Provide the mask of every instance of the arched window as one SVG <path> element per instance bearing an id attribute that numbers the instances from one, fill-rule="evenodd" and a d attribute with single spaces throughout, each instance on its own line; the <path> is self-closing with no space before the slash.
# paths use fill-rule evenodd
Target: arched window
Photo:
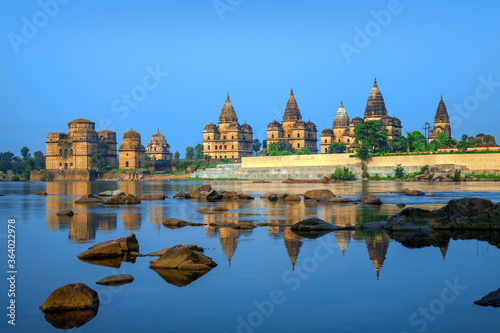
<path id="1" fill-rule="evenodd" d="M 338 139 L 338 142 L 341 142 L 341 139 Z"/>
<path id="2" fill-rule="evenodd" d="M 231 149 L 234 149 L 234 145 L 233 146 L 232 144 Z"/>
<path id="3" fill-rule="evenodd" d="M 297 148 L 300 148 L 300 143 L 298 143 L 297 146 Z"/>
<path id="4" fill-rule="evenodd" d="M 73 163 L 70 163 L 70 169 L 73 169 Z"/>
<path id="5" fill-rule="evenodd" d="M 210 145 L 208 145 L 208 150 L 210 150 Z"/>
<path id="6" fill-rule="evenodd" d="M 62 168 L 62 163 L 59 163 L 59 167 Z"/>
<path id="7" fill-rule="evenodd" d="M 242 139 L 245 140 L 245 136 L 243 136 Z"/>
<path id="8" fill-rule="evenodd" d="M 156 147 L 154 147 L 154 151 L 156 151 Z"/>
<path id="9" fill-rule="evenodd" d="M 232 136 L 232 139 L 234 139 L 234 136 Z"/>
<path id="10" fill-rule="evenodd" d="M 220 144 L 219 149 L 222 150 L 222 145 L 221 146 Z"/>
<path id="11" fill-rule="evenodd" d="M 210 140 L 210 136 L 209 137 L 208 135 L 207 140 Z"/>
<path id="12" fill-rule="evenodd" d="M 347 139 L 348 144 L 350 141 L 350 139 Z"/>
<path id="13" fill-rule="evenodd" d="M 64 169 L 67 170 L 68 169 L 68 165 L 66 162 L 64 165 Z"/>
<path id="14" fill-rule="evenodd" d="M 227 159 L 227 155 L 224 155 L 224 158 Z"/>
<path id="15" fill-rule="evenodd" d="M 329 152 L 328 151 L 328 148 L 325 148 L 325 153 Z"/>
<path id="16" fill-rule="evenodd" d="M 67 155 L 68 154 L 68 150 L 66 148 L 64 151 L 64 155 Z"/>
<path id="17" fill-rule="evenodd" d="M 138 165 L 140 168 L 141 165 L 141 161 L 138 161 Z"/>
<path id="18" fill-rule="evenodd" d="M 226 136 L 223 136 L 223 139 L 226 140 Z"/>
<path id="19" fill-rule="evenodd" d="M 292 135 L 288 134 L 288 138 L 290 138 L 290 136 Z"/>
<path id="20" fill-rule="evenodd" d="M 218 148 L 218 146 L 215 146 L 215 150 L 219 149 Z"/>
<path id="21" fill-rule="evenodd" d="M 300 133 L 299 134 L 298 132 L 297 137 L 300 138 Z"/>
<path id="22" fill-rule="evenodd" d="M 59 150 L 59 155 L 61 156 L 63 153 L 62 149 Z"/>
<path id="23" fill-rule="evenodd" d="M 308 138 L 310 138 L 311 134 L 309 132 L 308 134 Z"/>
<path id="24" fill-rule="evenodd" d="M 274 138 L 274 134 L 272 134 L 272 138 Z"/>
<path id="25" fill-rule="evenodd" d="M 70 149 L 70 156 L 74 155 L 73 154 L 73 149 Z"/>
<path id="26" fill-rule="evenodd" d="M 228 146 L 224 145 L 224 149 L 227 149 L 227 147 Z"/>
<path id="27" fill-rule="evenodd" d="M 324 142 L 327 143 L 327 139 L 326 138 Z"/>

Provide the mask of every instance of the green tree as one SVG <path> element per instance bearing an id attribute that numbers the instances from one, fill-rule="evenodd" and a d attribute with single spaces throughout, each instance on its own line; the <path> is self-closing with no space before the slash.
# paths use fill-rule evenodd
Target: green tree
<path id="1" fill-rule="evenodd" d="M 174 161 L 175 160 L 179 160 L 180 156 L 180 153 L 177 151 L 176 150 L 173 156 Z"/>
<path id="2" fill-rule="evenodd" d="M 253 140 L 253 150 L 256 154 L 257 156 L 257 154 L 260 150 L 262 146 L 262 144 L 258 138 L 257 138 Z"/>
<path id="3" fill-rule="evenodd" d="M 267 149 L 267 139 L 264 139 L 262 143 L 262 149 Z"/>
<path id="4" fill-rule="evenodd" d="M 338 153 L 342 153 L 346 152 L 346 147 L 345 143 L 337 142 L 333 142 L 328 149 L 327 153 L 330 154 Z"/>
<path id="5" fill-rule="evenodd" d="M 264 150 L 264 154 L 271 156 L 277 156 L 290 155 L 296 152 L 295 151 L 295 150 L 289 142 L 285 140 L 282 140 L 277 143 L 275 142 L 268 144 L 268 148 Z"/>
<path id="6" fill-rule="evenodd" d="M 426 139 L 424 135 L 420 132 L 418 131 L 415 131 L 411 132 L 407 132 L 407 141 L 409 149 L 412 152 L 421 151 L 421 152 L 426 150 Z"/>
<path id="7" fill-rule="evenodd" d="M 367 144 L 365 144 L 363 143 L 358 149 L 355 156 L 361 160 L 364 163 L 371 159 L 371 151 Z"/>
<path id="8" fill-rule="evenodd" d="M 460 141 L 457 142 L 457 145 L 456 145 L 459 150 L 464 151 L 468 148 L 472 146 L 472 143 L 468 141 L 468 136 L 467 134 L 463 134 Z"/>
<path id="9" fill-rule="evenodd" d="M 298 155 L 310 155 L 311 153 L 311 152 L 307 147 L 304 147 L 299 149 L 296 151 L 297 156 Z"/>
<path id="10" fill-rule="evenodd" d="M 45 168 L 45 157 L 41 151 L 38 151 L 34 152 L 34 159 L 33 157 L 35 164 L 35 169 L 41 170 Z"/>
<path id="11" fill-rule="evenodd" d="M 396 136 L 392 139 L 388 140 L 388 145 L 389 147 L 391 152 L 395 153 L 396 152 L 403 152 L 407 150 L 408 146 L 408 139 L 404 136 Z"/>
<path id="12" fill-rule="evenodd" d="M 488 146 L 492 146 L 496 145 L 496 141 L 494 137 L 491 135 L 488 134 L 483 137 L 483 145 Z"/>
<path id="13" fill-rule="evenodd" d="M 22 147 L 20 151 L 22 156 L 23 160 L 26 160 L 29 156 L 30 158 L 30 155 L 28 147 Z"/>
<path id="14" fill-rule="evenodd" d="M 397 165 L 396 169 L 395 167 L 394 173 L 395 177 L 401 179 L 403 178 L 405 174 L 405 170 L 401 165 Z"/>
<path id="15" fill-rule="evenodd" d="M 194 159 L 195 155 L 195 151 L 193 147 L 189 146 L 186 146 L 185 151 L 185 158 L 188 159 Z"/>
<path id="16" fill-rule="evenodd" d="M 24 161 L 24 169 L 22 172 L 23 177 L 29 180 L 31 171 L 34 170 L 35 166 L 35 162 L 31 157 L 27 157 Z"/>
<path id="17" fill-rule="evenodd" d="M 431 150 L 435 151 L 440 148 L 447 148 L 455 146 L 457 144 L 456 140 L 453 139 L 449 137 L 446 133 L 442 132 L 441 131 L 429 145 L 430 150 Z"/>
<path id="18" fill-rule="evenodd" d="M 204 157 L 203 150 L 204 148 L 202 144 L 197 144 L 195 147 L 195 159 L 203 159 Z"/>
<path id="19" fill-rule="evenodd" d="M 104 172 L 108 171 L 107 165 L 106 154 L 106 149 L 102 147 L 99 147 L 93 151 L 91 159 L 91 167 L 97 172 Z"/>
<path id="20" fill-rule="evenodd" d="M 363 123 L 357 124 L 354 130 L 354 134 L 355 142 L 359 144 L 361 142 L 368 148 L 372 150 L 376 148 L 380 148 L 386 146 L 388 133 L 387 129 L 383 123 L 379 121 L 368 121 Z"/>

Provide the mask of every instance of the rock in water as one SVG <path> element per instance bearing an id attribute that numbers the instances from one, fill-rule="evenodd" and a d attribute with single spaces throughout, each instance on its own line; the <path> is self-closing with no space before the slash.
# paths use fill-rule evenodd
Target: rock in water
<path id="1" fill-rule="evenodd" d="M 300 197 L 299 197 L 296 195 L 290 195 L 292 196 L 287 196 L 284 200 L 288 202 L 299 202 L 301 201 Z"/>
<path id="2" fill-rule="evenodd" d="M 382 203 L 381 199 L 377 197 L 372 197 L 367 199 L 362 203 L 366 204 L 377 205 L 381 205 Z"/>
<path id="3" fill-rule="evenodd" d="M 112 196 L 125 195 L 124 191 L 118 189 L 116 190 L 110 190 L 99 193 L 98 196 Z"/>
<path id="4" fill-rule="evenodd" d="M 336 230 L 339 228 L 336 226 L 328 223 L 320 219 L 316 218 L 309 218 L 295 224 L 291 227 L 291 230 L 296 231 L 305 231 L 326 230 Z"/>
<path id="5" fill-rule="evenodd" d="M 475 216 L 483 214 L 495 205 L 489 200 L 477 198 L 464 198 L 458 199 L 450 200 L 446 206 L 448 214 L 452 215 L 455 214 L 468 217 Z"/>
<path id="6" fill-rule="evenodd" d="M 126 274 L 119 274 L 115 275 L 112 275 L 104 278 L 96 282 L 96 284 L 107 285 L 111 285 L 115 286 L 122 285 L 130 283 L 134 281 L 134 277 L 132 275 Z"/>
<path id="7" fill-rule="evenodd" d="M 82 195 L 82 197 L 74 202 L 77 203 L 86 203 L 84 204 L 91 203 L 102 203 L 105 201 L 100 198 L 94 195 L 90 194 L 85 194 L 87 195 Z"/>
<path id="8" fill-rule="evenodd" d="M 159 258 L 151 261 L 151 268 L 159 268 L 176 269 L 194 271 L 203 271 L 210 270 L 217 265 L 212 259 L 200 253 L 193 251 L 182 245 L 178 245 L 169 249 Z"/>
<path id="9" fill-rule="evenodd" d="M 41 191 L 36 194 L 38 195 L 45 195 L 43 196 L 48 195 L 48 193 L 44 191 Z"/>
<path id="10" fill-rule="evenodd" d="M 500 289 L 497 290 L 492 292 L 485 296 L 481 299 L 474 302 L 476 305 L 485 306 L 489 306 L 496 307 L 494 308 L 500 307 Z"/>
<path id="11" fill-rule="evenodd" d="M 154 200 L 165 200 L 166 196 L 163 194 L 140 194 L 136 196 L 137 199 L 141 201 Z"/>
<path id="12" fill-rule="evenodd" d="M 205 197 L 206 200 L 211 201 L 219 201 L 223 199 L 223 195 L 218 192 L 214 190 L 211 190 Z"/>
<path id="13" fill-rule="evenodd" d="M 353 200 L 347 198 L 339 197 L 333 197 L 335 198 L 331 198 L 327 201 L 337 204 L 348 203 L 353 202 Z"/>
<path id="14" fill-rule="evenodd" d="M 411 196 L 421 196 L 425 195 L 425 193 L 421 191 L 417 190 L 409 190 L 404 194 Z"/>
<path id="15" fill-rule="evenodd" d="M 82 283 L 77 283 L 75 284 L 70 284 L 58 288 L 51 293 L 40 308 L 44 313 L 69 311 L 73 310 L 98 309 L 99 305 L 99 298 L 97 292 Z"/>
<path id="16" fill-rule="evenodd" d="M 254 200 L 254 197 L 251 196 L 243 193 L 239 193 L 238 196 L 239 199 L 244 200 Z"/>
<path id="17" fill-rule="evenodd" d="M 316 200 L 323 197 L 327 198 L 331 198 L 335 197 L 335 194 L 331 191 L 327 189 L 316 189 L 314 190 L 310 190 L 305 192 L 303 196 L 304 196 L 304 199 L 314 199 Z"/>
<path id="18" fill-rule="evenodd" d="M 141 201 L 135 196 L 131 194 L 127 194 L 129 195 L 121 196 L 116 196 L 111 198 L 104 202 L 104 204 L 111 205 L 133 205 L 141 203 Z"/>
<path id="19" fill-rule="evenodd" d="M 70 216 L 70 217 L 74 215 L 74 212 L 70 209 L 66 209 L 64 210 L 60 210 L 60 211 L 56 213 L 56 215 L 63 216 Z"/>
<path id="20" fill-rule="evenodd" d="M 114 240 L 99 243 L 92 246 L 86 251 L 82 252 L 78 257 L 80 259 L 84 259 L 88 260 L 110 258 L 119 257 L 123 257 L 124 254 L 132 252 L 139 252 L 139 245 L 137 240 L 135 234 L 130 234 L 132 235 Z"/>

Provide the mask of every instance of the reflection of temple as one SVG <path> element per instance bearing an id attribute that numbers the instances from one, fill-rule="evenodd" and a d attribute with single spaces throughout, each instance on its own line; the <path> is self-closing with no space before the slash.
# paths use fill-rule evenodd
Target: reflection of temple
<path id="1" fill-rule="evenodd" d="M 440 251 L 442 255 L 443 259 L 443 264 L 445 261 L 445 260 L 449 246 L 449 242 L 445 247 L 440 247 Z"/>
<path id="2" fill-rule="evenodd" d="M 353 231 L 346 230 L 343 230 L 335 232 L 335 236 L 337 243 L 340 248 L 343 255 L 344 255 L 351 238 L 351 234 L 355 232 Z"/>
<path id="3" fill-rule="evenodd" d="M 128 231 L 132 231 L 139 230 L 141 226 L 141 213 L 138 211 L 129 211 L 135 207 L 124 207 L 124 209 L 120 213 L 120 218 L 123 222 L 124 229 Z M 129 209 L 125 209 L 126 208 L 131 208 Z"/>
<path id="4" fill-rule="evenodd" d="M 284 243 L 292 265 L 292 269 L 294 269 L 300 250 L 303 243 L 302 241 L 302 237 L 299 236 L 292 231 L 290 227 L 286 227 L 284 230 Z"/>
<path id="5" fill-rule="evenodd" d="M 228 260 L 229 266 L 231 266 L 231 261 L 238 244 L 239 231 L 231 228 L 222 227 L 224 228 L 220 228 L 220 240 L 222 248 Z"/>
<path id="6" fill-rule="evenodd" d="M 383 266 L 389 246 L 390 237 L 384 232 L 371 235 L 366 237 L 366 244 L 368 251 L 370 260 L 371 260 L 376 272 L 377 276 L 377 280 L 379 280 L 380 271 Z"/>
<path id="7" fill-rule="evenodd" d="M 46 191 L 51 194 L 60 194 L 47 196 L 46 201 L 46 210 L 47 228 L 50 230 L 57 230 L 61 231 L 68 230 L 68 238 L 78 243 L 85 243 L 94 239 L 96 235 L 96 230 L 106 231 L 115 230 L 117 226 L 117 218 L 116 214 L 109 214 L 107 215 L 99 214 L 94 210 L 87 206 L 73 203 L 73 199 L 61 195 L 70 194 L 74 194 L 91 193 L 91 184 L 84 182 L 69 182 L 65 183 L 53 182 L 48 182 L 46 185 Z M 71 217 L 65 216 L 57 216 L 56 213 L 62 209 L 72 209 L 76 215 Z"/>

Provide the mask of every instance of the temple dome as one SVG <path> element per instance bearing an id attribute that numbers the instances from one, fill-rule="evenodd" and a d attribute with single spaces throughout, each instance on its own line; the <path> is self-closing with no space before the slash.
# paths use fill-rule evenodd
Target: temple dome
<path id="1" fill-rule="evenodd" d="M 441 99 L 439 103 L 437 111 L 435 117 L 435 122 L 438 123 L 448 123 L 449 121 L 449 117 L 445 103 L 444 103 L 442 95 L 441 94 Z"/>
<path id="2" fill-rule="evenodd" d="M 248 132 L 252 132 L 252 130 L 253 130 L 251 126 L 245 122 L 242 126 L 241 124 L 241 130 Z"/>
<path id="3" fill-rule="evenodd" d="M 152 140 L 150 141 L 165 142 L 166 142 L 165 136 L 160 133 L 158 128 L 158 132 L 156 134 L 152 135 Z"/>
<path id="4" fill-rule="evenodd" d="M 219 123 L 237 122 L 238 120 L 236 113 L 232 104 L 230 100 L 229 94 L 228 92 L 227 98 L 220 115 L 219 119 Z"/>
<path id="5" fill-rule="evenodd" d="M 350 122 L 349 117 L 345 109 L 342 100 L 341 103 L 337 112 L 333 123 L 333 127 L 348 127 Z"/>
<path id="6" fill-rule="evenodd" d="M 217 131 L 217 126 L 212 122 L 211 122 L 204 127 L 205 131 L 209 131 L 213 132 Z"/>
<path id="7" fill-rule="evenodd" d="M 283 126 L 280 123 L 275 120 L 272 121 L 272 122 L 268 124 L 268 128 L 279 128 Z"/>
<path id="8" fill-rule="evenodd" d="M 355 125 L 361 123 L 365 122 L 364 121 L 361 117 L 360 118 L 358 114 L 356 117 L 352 119 L 351 123 Z"/>
<path id="9" fill-rule="evenodd" d="M 376 78 L 375 79 L 374 85 L 368 99 L 365 111 L 365 118 L 374 118 L 381 117 L 388 114 L 385 104 L 384 100 L 378 86 Z"/>
<path id="10" fill-rule="evenodd" d="M 131 129 L 123 134 L 123 139 L 141 139 L 141 135 L 138 132 Z"/>
<path id="11" fill-rule="evenodd" d="M 292 88 L 286 107 L 283 117 L 283 121 L 297 121 L 302 119 L 301 114 L 296 101 L 293 93 L 293 89 Z"/>
<path id="12" fill-rule="evenodd" d="M 322 138 L 324 136 L 333 136 L 334 134 L 332 130 L 327 127 L 327 128 L 324 129 L 321 134 Z"/>
<path id="13" fill-rule="evenodd" d="M 84 123 L 91 124 L 95 124 L 95 123 L 89 120 L 83 118 L 79 118 L 69 122 L 68 125 L 71 124 Z"/>

